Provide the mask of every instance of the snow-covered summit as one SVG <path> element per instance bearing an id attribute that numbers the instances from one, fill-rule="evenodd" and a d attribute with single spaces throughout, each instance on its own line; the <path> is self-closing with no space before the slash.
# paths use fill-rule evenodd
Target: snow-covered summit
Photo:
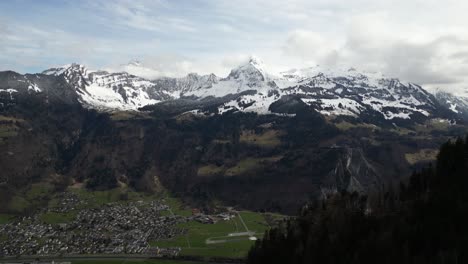
<path id="1" fill-rule="evenodd" d="M 367 83 L 368 86 L 376 86 L 379 80 L 388 78 L 383 74 L 379 72 L 360 71 L 353 67 L 346 67 L 342 66 L 333 68 L 316 65 L 316 66 L 298 69 L 293 69 L 279 73 L 279 76 L 276 81 L 280 87 L 286 87 L 304 84 L 308 82 L 312 82 L 318 85 L 323 84 L 345 78 L 345 79 L 360 80 Z"/>
<path id="2" fill-rule="evenodd" d="M 255 95 L 245 95 L 240 98 L 226 104 L 220 108 L 220 113 L 228 109 L 238 109 L 242 111 L 251 111 L 265 113 L 271 112 L 270 105 L 284 96 L 293 96 L 301 98 L 302 102 L 325 115 L 359 117 L 363 115 L 375 115 L 387 120 L 400 119 L 410 119 L 414 116 L 420 117 L 430 117 L 437 107 L 434 97 L 419 86 L 411 83 L 403 83 L 395 78 L 388 78 L 380 73 L 359 71 L 354 68 L 342 68 L 330 69 L 318 66 L 302 69 L 295 69 L 280 73 L 278 77 L 270 78 L 267 82 L 274 92 L 262 93 Z"/>
<path id="3" fill-rule="evenodd" d="M 219 82 L 215 83 L 208 89 L 201 89 L 185 94 L 201 97 L 205 97 L 209 96 L 220 97 L 230 94 L 236 94 L 248 91 L 254 91 L 265 94 L 270 90 L 278 88 L 273 78 L 266 70 L 265 64 L 258 58 L 252 55 L 247 62 L 231 70 L 228 76 L 219 80 Z"/>
<path id="4" fill-rule="evenodd" d="M 244 83 L 248 86 L 255 86 L 264 81 L 266 81 L 267 77 L 264 64 L 261 60 L 253 56 L 249 58 L 248 62 L 233 69 L 231 71 L 226 80 L 236 80 Z"/>
<path id="5" fill-rule="evenodd" d="M 129 63 L 124 66 L 134 66 L 139 67 L 137 66 L 142 66 L 142 62 L 140 60 L 136 59 L 132 59 Z"/>
<path id="6" fill-rule="evenodd" d="M 65 71 L 73 69 L 78 69 L 82 68 L 83 69 L 87 67 L 77 63 L 70 63 L 72 64 L 68 64 L 56 67 L 51 68 L 43 71 L 42 74 L 59 76 L 60 75 L 64 73 Z"/>
<path id="7" fill-rule="evenodd" d="M 93 71 L 88 69 L 84 66 L 79 64 L 74 63 L 63 67 L 50 69 L 43 72 L 43 74 L 62 76 L 76 91 L 82 103 L 87 107 L 105 110 L 119 109 L 124 110 L 137 109 L 143 106 L 161 101 L 154 96 L 150 96 L 150 87 L 155 86 L 151 82 L 142 78 L 124 72 L 110 73 L 106 71 Z"/>

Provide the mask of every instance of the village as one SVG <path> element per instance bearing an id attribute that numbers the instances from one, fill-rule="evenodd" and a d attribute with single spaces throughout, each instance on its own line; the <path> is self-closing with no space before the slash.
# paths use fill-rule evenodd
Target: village
<path id="1" fill-rule="evenodd" d="M 175 215 L 164 200 L 148 201 L 137 201 L 122 203 L 108 203 L 96 208 L 85 208 L 77 210 L 77 206 L 82 206 L 86 202 L 81 200 L 75 195 L 64 193 L 57 207 L 45 209 L 38 213 L 28 217 L 19 218 L 12 222 L 0 226 L 0 233 L 7 237 L 6 241 L 0 242 L 0 256 L 58 256 L 91 254 L 95 255 L 112 254 L 124 255 L 131 254 L 172 257 L 177 256 L 181 249 L 177 247 L 166 248 L 152 247 L 149 241 L 157 241 L 170 239 L 184 234 L 187 230 L 177 227 L 178 224 L 190 221 L 197 221 L 204 224 L 212 224 L 218 221 L 228 220 L 234 217 L 234 213 L 224 213 L 217 215 L 205 215 L 197 209 L 192 210 L 192 215 L 188 216 Z M 54 212 L 67 213 L 74 210 L 78 213 L 74 218 L 64 223 L 48 224 L 41 219 L 40 214 Z"/>

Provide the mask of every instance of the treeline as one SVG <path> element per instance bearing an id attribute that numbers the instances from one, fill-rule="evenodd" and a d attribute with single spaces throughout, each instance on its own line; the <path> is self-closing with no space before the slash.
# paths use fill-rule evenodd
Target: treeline
<path id="1" fill-rule="evenodd" d="M 355 193 L 340 193 L 321 201 L 305 206 L 298 217 L 284 222 L 278 227 L 266 232 L 264 239 L 258 241 L 249 253 L 248 262 L 254 264 L 315 263 L 323 264 L 332 263 L 348 264 L 377 263 L 425 263 L 468 263 L 468 138 L 445 143 L 441 146 L 436 164 L 412 175 L 407 184 L 400 184 L 399 190 L 388 191 L 372 201 Z"/>

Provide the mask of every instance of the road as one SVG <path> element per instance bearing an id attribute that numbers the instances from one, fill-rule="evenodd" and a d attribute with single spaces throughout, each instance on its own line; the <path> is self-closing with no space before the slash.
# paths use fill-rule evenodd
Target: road
<path id="1" fill-rule="evenodd" d="M 244 221 L 239 212 L 236 213 L 238 214 L 240 221 L 241 219 L 241 222 L 243 225 L 247 233 L 248 231 L 249 233 L 249 230 Z"/>

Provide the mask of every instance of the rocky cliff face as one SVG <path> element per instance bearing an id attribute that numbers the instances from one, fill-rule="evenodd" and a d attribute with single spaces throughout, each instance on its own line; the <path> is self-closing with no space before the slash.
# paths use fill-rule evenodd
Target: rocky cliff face
<path id="1" fill-rule="evenodd" d="M 371 163 L 364 152 L 361 148 L 344 148 L 338 159 L 335 167 L 329 173 L 325 179 L 321 189 L 322 189 L 323 194 L 335 193 L 344 190 L 351 192 L 366 193 L 370 190 L 379 190 L 384 182 L 377 166 Z"/>

